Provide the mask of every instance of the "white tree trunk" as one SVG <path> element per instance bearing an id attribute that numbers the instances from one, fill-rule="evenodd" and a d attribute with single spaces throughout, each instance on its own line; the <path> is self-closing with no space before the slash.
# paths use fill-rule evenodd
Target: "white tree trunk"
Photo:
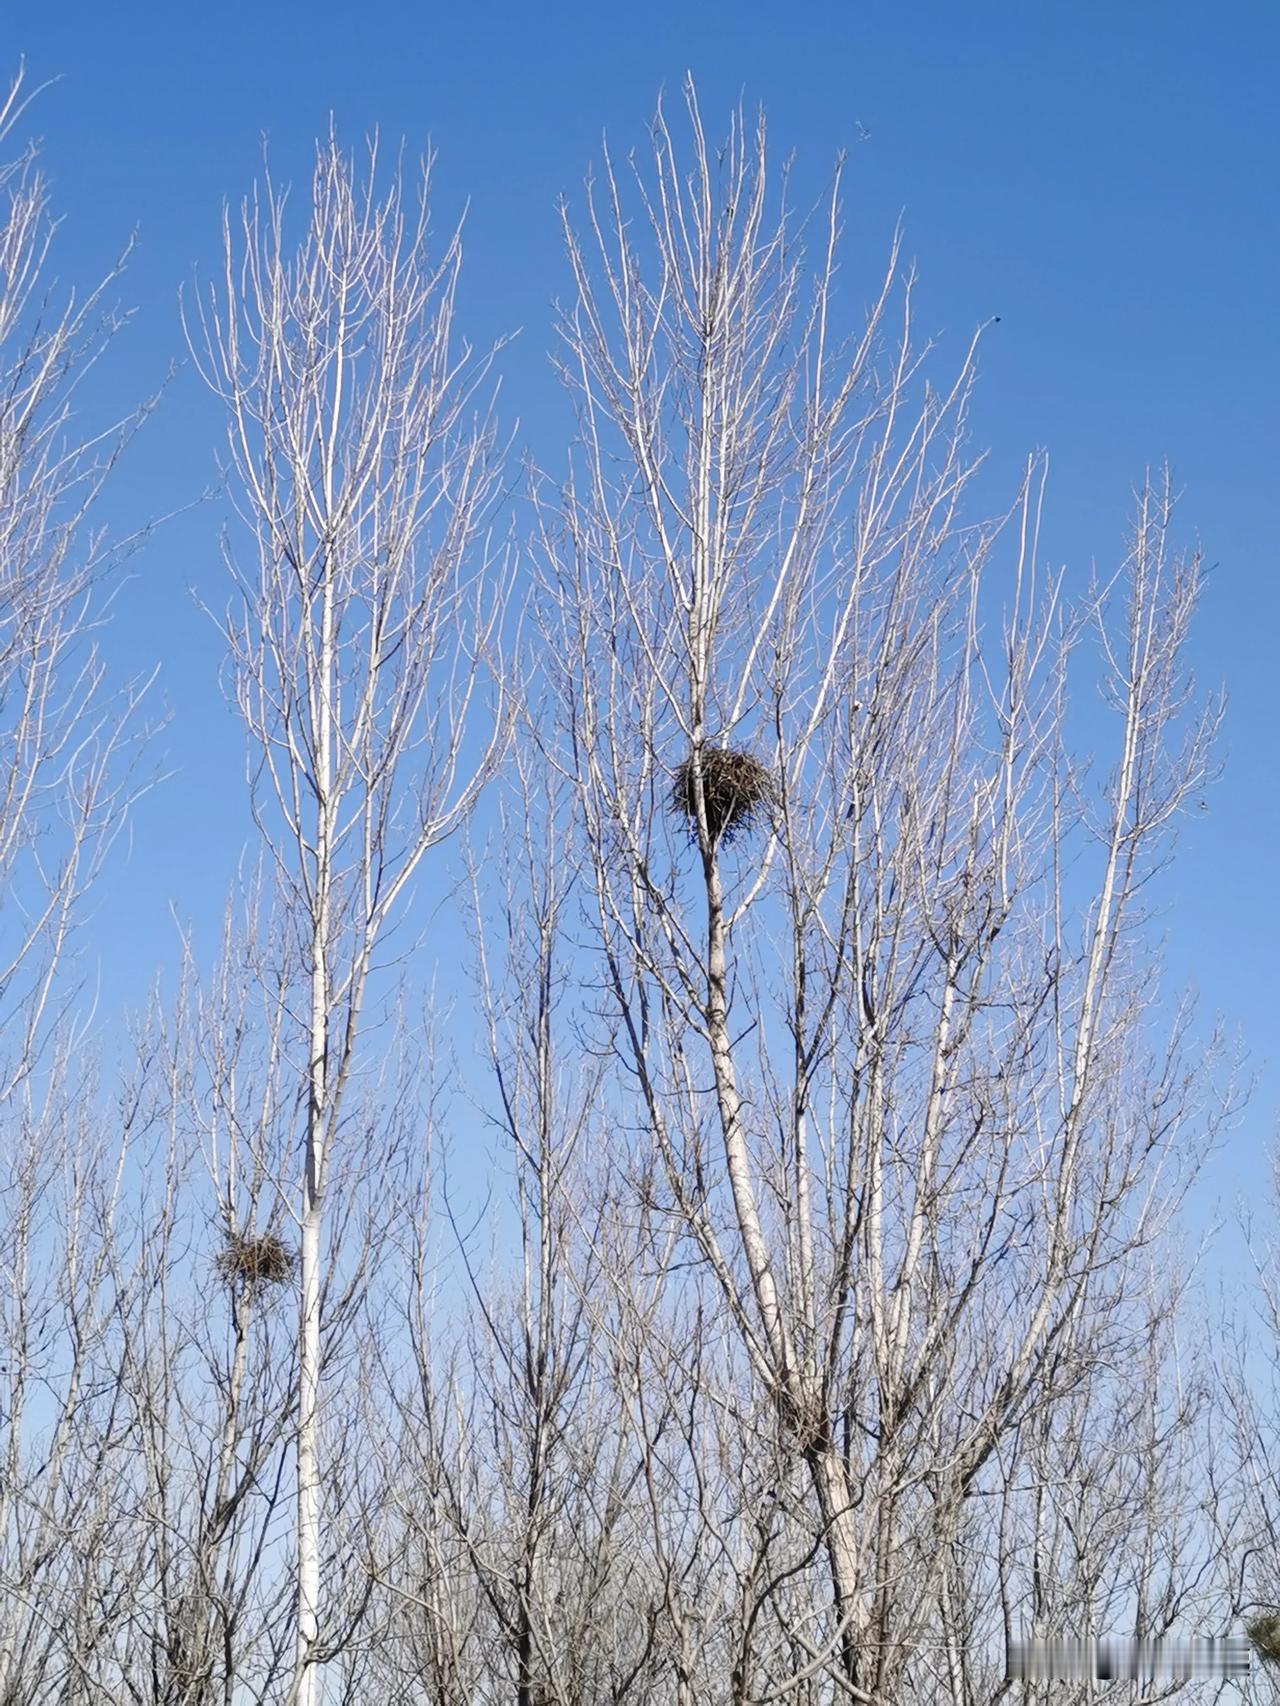
<path id="1" fill-rule="evenodd" d="M 317 1706 L 320 1665 L 334 1655 L 323 1598 L 322 1368 L 326 1183 L 376 943 L 426 852 L 461 824 L 494 766 L 505 735 L 504 682 L 496 642 L 506 590 L 470 561 L 499 478 L 492 423 L 473 403 L 487 364 L 459 362 L 452 348 L 452 310 L 460 252 L 456 235 L 439 263 L 426 251 L 426 181 L 416 210 L 403 208 L 398 174 L 380 199 L 373 189 L 378 154 L 372 150 L 364 185 L 332 139 L 318 151 L 310 225 L 296 256 L 283 248 L 283 198 L 271 187 L 243 209 L 242 254 L 226 224 L 223 290 L 198 308 L 198 339 L 188 331 L 202 373 L 227 406 L 231 458 L 257 556 L 255 571 L 239 576 L 243 615 L 225 630 L 236 667 L 236 699 L 262 761 L 255 771 L 254 806 L 307 962 L 305 1119 L 303 1123 L 298 1344 L 296 1706 Z M 493 726 L 476 742 L 475 704 L 486 681 L 494 683 Z"/>

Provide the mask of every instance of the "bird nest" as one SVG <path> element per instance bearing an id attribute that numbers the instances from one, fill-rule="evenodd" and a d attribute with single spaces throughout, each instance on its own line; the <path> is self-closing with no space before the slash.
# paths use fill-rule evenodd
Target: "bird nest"
<path id="1" fill-rule="evenodd" d="M 1280 1662 L 1280 1613 L 1272 1612 L 1257 1616 L 1245 1626 L 1245 1632 L 1254 1648 L 1265 1661 Z"/>
<path id="2" fill-rule="evenodd" d="M 231 1233 L 216 1260 L 217 1270 L 225 1282 L 232 1286 L 244 1285 L 256 1290 L 287 1284 L 292 1276 L 297 1256 L 278 1236 L 272 1233 L 254 1236 Z"/>
<path id="3" fill-rule="evenodd" d="M 761 817 L 766 815 L 775 798 L 772 774 L 752 754 L 730 748 L 703 746 L 700 756 L 702 791 L 707 827 L 713 842 L 729 842 L 755 826 Z M 672 790 L 671 810 L 686 821 L 691 837 L 697 841 L 699 829 L 695 759 L 691 756 L 676 769 Z"/>

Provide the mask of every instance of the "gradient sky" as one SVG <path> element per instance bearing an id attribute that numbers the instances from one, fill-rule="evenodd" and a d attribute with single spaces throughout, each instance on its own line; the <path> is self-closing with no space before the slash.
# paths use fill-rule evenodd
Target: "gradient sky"
<path id="1" fill-rule="evenodd" d="M 441 228 L 469 202 L 460 323 L 479 344 L 522 328 L 502 362 L 504 418 L 545 466 L 561 465 L 564 410 L 548 362 L 553 300 L 568 289 L 554 212 L 558 195 L 576 196 L 606 129 L 615 154 L 639 145 L 661 89 L 674 107 L 686 69 L 693 72 L 709 134 L 720 135 L 738 98 L 766 107 L 775 158 L 794 149 L 801 184 L 820 188 L 838 150 L 849 150 L 847 218 L 854 269 L 879 265 L 900 215 L 921 275 L 922 320 L 956 358 L 977 321 L 1001 316 L 986 343 L 973 433 L 992 450 L 987 490 L 1011 496 L 1027 452 L 1043 445 L 1052 455 L 1044 550 L 1079 579 L 1116 559 L 1135 480 L 1166 457 L 1184 494 L 1182 525 L 1214 565 L 1194 646 L 1199 679 L 1229 689 L 1224 778 L 1185 833 L 1182 856 L 1162 889 L 1171 984 L 1191 983 L 1242 1037 L 1261 1076 L 1249 1113 L 1197 1198 L 1202 1208 L 1264 1178 L 1254 1155 L 1274 1134 L 1278 1077 L 1273 1065 L 1280 936 L 1270 878 L 1280 828 L 1275 767 L 1280 349 L 1273 306 L 1280 267 L 1280 9 L 1270 3 L 874 4 L 653 1 L 645 7 L 574 4 L 243 3 L 210 6 L 46 4 L 3 8 L 1 71 L 25 57 L 32 83 L 55 77 L 23 123 L 42 138 L 63 224 L 53 265 L 66 283 L 92 281 L 136 226 L 140 242 L 120 291 L 137 316 L 84 394 L 91 421 L 127 410 L 183 355 L 178 285 L 216 266 L 221 204 L 249 188 L 267 134 L 274 174 L 304 190 L 313 140 L 332 114 L 350 144 L 376 124 L 387 143 L 434 144 Z M 216 684 L 220 642 L 187 590 L 223 602 L 217 531 L 226 506 L 217 497 L 169 521 L 134 559 L 105 651 L 118 672 L 163 665 L 158 688 L 173 714 L 159 751 L 179 772 L 138 807 L 128 856 L 117 856 L 86 939 L 107 1015 L 137 1001 L 177 949 L 169 906 L 197 922 L 197 946 L 213 949 L 224 896 L 247 838 L 241 733 Z M 102 518 L 124 529 L 194 502 L 212 481 L 221 422 L 188 366 L 180 370 L 113 487 Z"/>

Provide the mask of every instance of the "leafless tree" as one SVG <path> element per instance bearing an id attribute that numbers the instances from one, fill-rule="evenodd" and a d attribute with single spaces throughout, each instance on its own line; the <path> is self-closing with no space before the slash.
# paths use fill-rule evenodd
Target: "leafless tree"
<path id="1" fill-rule="evenodd" d="M 70 990 L 57 980 L 83 895 L 99 869 L 134 795 L 142 682 L 113 695 L 91 636 L 102 617 L 97 587 L 118 546 L 92 524 L 94 505 L 121 451 L 147 409 L 97 436 L 83 437 L 72 413 L 72 394 L 122 323 L 108 298 L 122 271 L 124 257 L 96 288 L 58 303 L 48 269 L 56 222 L 33 144 L 0 163 L 0 853 L 0 1019 L 7 1045 L 0 1059 L 0 1101 L 34 1068 Z M 30 100 L 21 69 L 0 101 L 0 147 L 10 146 Z"/>
<path id="2" fill-rule="evenodd" d="M 296 249 L 286 234 L 286 197 L 268 178 L 244 205 L 237 227 L 226 217 L 224 278 L 201 302 L 189 336 L 205 378 L 227 407 L 230 481 L 238 512 L 255 544 L 253 567 L 241 571 L 232 544 L 227 554 L 243 603 L 225 624 L 238 705 L 251 737 L 253 803 L 306 966 L 303 1172 L 299 1325 L 297 1706 L 316 1706 L 318 1668 L 331 1652 L 321 1610 L 321 1267 L 325 1186 L 376 949 L 425 854 L 461 824 L 495 761 L 503 722 L 500 672 L 489 668 L 501 609 L 500 577 L 485 529 L 499 474 L 493 422 L 475 403 L 486 370 L 457 345 L 452 326 L 461 247 L 456 233 L 434 260 L 427 243 L 427 165 L 415 198 L 403 196 L 398 169 L 385 192 L 378 188 L 376 146 L 359 171 L 331 137 L 318 151 L 309 219 Z"/>
<path id="3" fill-rule="evenodd" d="M 1259 1212 L 1244 1200 L 1238 1214 L 1242 1246 L 1249 1251 L 1258 1283 L 1244 1312 L 1234 1308 L 1222 1337 L 1223 1354 L 1217 1360 L 1219 1392 L 1213 1468 L 1216 1484 L 1238 1498 L 1237 1523 L 1219 1525 L 1218 1552 L 1231 1563 L 1233 1592 L 1255 1650 L 1254 1668 L 1259 1674 L 1254 1700 L 1274 1700 L 1280 1675 L 1280 1473 L 1280 1354 L 1280 1243 L 1274 1233 L 1275 1213 L 1280 1207 L 1280 1154 L 1272 1150 L 1270 1199 Z"/>
<path id="4" fill-rule="evenodd" d="M 116 1244 L 128 1242 L 119 1218 L 120 1171 L 145 1119 L 135 1106 L 112 1129 L 103 1129 L 93 1112 L 99 1083 L 68 961 L 81 906 L 136 793 L 143 683 L 112 693 L 92 638 L 106 607 L 98 592 L 117 548 L 94 523 L 94 506 L 118 456 L 146 409 L 98 436 L 85 435 L 73 412 L 74 391 L 121 323 L 108 300 L 124 261 L 94 290 L 62 296 L 48 273 L 56 223 L 35 147 L 16 144 L 30 97 L 20 69 L 0 101 L 0 147 L 16 151 L 0 165 L 0 1033 L 0 1604 L 0 1699 L 49 1698 L 53 1687 L 84 1690 L 88 1660 L 110 1625 L 109 1535 L 129 1502 L 122 1443 Z"/>
<path id="5" fill-rule="evenodd" d="M 575 294 L 563 317 L 563 375 L 579 401 L 579 449 L 558 492 L 541 483 L 542 650 L 558 710 L 555 761 L 576 787 L 599 964 L 623 1058 L 675 1208 L 808 1489 L 810 1532 L 827 1557 L 830 1614 L 789 1673 L 774 1671 L 772 1696 L 825 1666 L 849 1699 L 899 1698 L 920 1633 L 947 1590 L 946 1565 L 1009 1437 L 1083 1386 L 1094 1335 L 1123 1320 L 1144 1283 L 1139 1256 L 1158 1241 L 1215 1128 L 1216 1104 L 1179 1020 L 1161 1043 L 1143 890 L 1164 864 L 1180 810 L 1206 779 L 1219 708 L 1194 705 L 1182 655 L 1199 583 L 1198 559 L 1173 550 L 1168 484 L 1146 484 L 1118 573 L 1071 601 L 1040 560 L 1041 465 L 1033 462 L 1010 515 L 989 527 L 963 519 L 975 461 L 965 442 L 976 339 L 939 389 L 931 383 L 897 246 L 853 336 L 838 333 L 839 183 L 820 214 L 813 271 L 788 208 L 772 213 L 762 125 L 709 148 L 691 89 L 687 166 L 660 112 L 650 162 L 628 187 L 610 160 L 588 194 L 585 239 L 564 219 Z M 1074 756 L 1068 675 L 1100 688 L 1114 729 L 1115 765 L 1101 783 Z"/>
<path id="6" fill-rule="evenodd" d="M 260 880 L 228 914 L 221 961 L 202 985 L 188 948 L 179 998 L 166 1013 L 157 996 L 136 1032 L 134 1058 L 113 1110 L 69 1067 L 56 1082 L 70 1086 L 30 1137 L 1 1246 L 14 1281 L 7 1315 L 12 1426 L 6 1463 L 5 1644 L 12 1697 L 47 1706 L 82 1699 L 183 1706 L 281 1698 L 295 1668 L 289 1610 L 296 1590 L 287 1500 L 297 1401 L 296 1335 L 287 1306 L 295 1260 L 286 1216 L 300 1115 L 286 1009 L 300 979 L 288 939 L 263 909 Z M 329 1444 L 350 1451 L 350 1343 L 368 1302 L 369 1253 L 389 1219 L 385 1167 L 394 1146 L 376 1139 L 341 1178 L 342 1190 L 329 1223 L 324 1296 Z M 365 1131 L 402 1135 L 393 1119 L 374 1119 L 363 1082 L 351 1104 Z M 330 1597 L 348 1621 L 364 1577 Z M 341 1500 L 351 1477 L 339 1477 L 331 1493 Z"/>
<path id="7" fill-rule="evenodd" d="M 263 1562 L 287 1552 L 287 1470 L 296 1416 L 296 1343 L 286 1306 L 294 1268 L 286 1210 L 297 1103 L 286 1008 L 299 983 L 296 957 L 263 900 L 261 871 L 226 913 L 220 959 L 202 984 L 190 942 L 184 943 L 183 986 L 168 1020 L 155 1007 L 137 1050 L 147 1077 L 165 1086 L 166 1144 L 143 1168 L 139 1217 L 146 1229 L 144 1280 L 130 1335 L 126 1382 L 138 1449 L 139 1555 L 145 1588 L 137 1596 L 122 1687 L 156 1706 L 208 1706 L 241 1698 L 246 1687 L 259 1699 L 292 1670 L 292 1653 L 281 1633 L 289 1627 L 289 1582 L 282 1569 Z"/>
<path id="8" fill-rule="evenodd" d="M 264 857 L 206 978 L 188 941 L 177 1002 L 147 1011 L 113 1106 L 61 994 L 75 909 L 128 803 L 129 694 L 110 707 L 83 631 L 105 546 L 83 523 L 120 440 L 73 446 L 66 389 L 112 325 L 98 298 L 63 322 L 33 314 L 49 229 L 31 159 L 10 167 L 0 275 L 0 874 L 6 895 L 0 1009 L 15 1043 L 0 1069 L 0 1703 L 143 1706 L 476 1706 L 774 1706 L 995 1706 L 1012 1635 L 1197 1633 L 1276 1602 L 1274 1425 L 1243 1371 L 1219 1393 L 1174 1233 L 1176 1210 L 1229 1102 L 1188 1007 L 1162 1004 L 1149 918 L 1180 810 L 1208 776 L 1218 708 L 1198 708 L 1183 661 L 1199 562 L 1175 552 L 1169 484 L 1147 480 L 1116 575 L 1081 589 L 1041 568 L 1039 460 L 1004 518 L 973 524 L 966 418 L 977 340 L 939 391 L 896 247 L 851 338 L 838 333 L 839 190 L 806 222 L 773 205 L 762 128 L 709 149 L 691 90 L 687 166 L 661 113 L 632 189 L 608 160 L 580 237 L 565 218 L 575 293 L 562 329 L 582 429 L 566 481 L 536 489 L 538 664 L 491 832 L 469 855 L 485 1088 L 453 1076 L 440 1020 L 409 1026 L 402 995 L 389 1050 L 370 1035 L 395 926 L 428 852 L 464 823 L 504 744 L 504 554 L 488 537 L 501 460 L 477 362 L 453 338 L 459 238 L 429 259 L 426 169 L 415 200 L 325 143 L 296 246 L 286 196 L 268 178 L 224 229 L 225 269 L 188 324 L 201 372 L 227 406 L 236 606 L 224 624 Z M 495 1135 L 498 1179 L 478 1226 L 436 1173 L 448 1126 Z M 1116 748 L 1105 773 L 1076 758 L 1079 739 Z"/>
<path id="9" fill-rule="evenodd" d="M 432 1306 L 442 1270 L 438 1239 L 433 1258 L 425 1212 L 406 1240 L 403 1325 L 391 1341 L 413 1346 L 408 1381 L 382 1380 L 397 1402 L 394 1561 L 384 1576 L 399 1605 L 381 1649 L 383 1676 L 441 1699 L 515 1698 L 519 1706 L 633 1696 L 653 1641 L 652 1619 L 634 1613 L 635 1562 L 621 1536 L 629 1527 L 639 1464 L 631 1431 L 620 1416 L 595 1311 L 601 1236 L 615 1209 L 607 1188 L 609 1146 L 599 1093 L 604 1068 L 565 1034 L 566 1002 L 572 994 L 566 921 L 576 883 L 573 862 L 564 858 L 564 788 L 543 795 L 545 777 L 518 756 L 491 845 L 472 858 L 473 940 L 489 1072 L 487 1127 L 498 1136 L 494 1195 L 509 1181 L 512 1211 L 484 1214 L 488 1258 L 461 1204 L 445 1195 L 457 1241 L 453 1278 L 462 1300 L 447 1312 Z"/>
<path id="10" fill-rule="evenodd" d="M 5 1608 L 8 1699 L 47 1703 L 106 1699 L 169 1706 L 209 1706 L 253 1673 L 264 1639 L 255 1601 L 264 1586 L 255 1559 L 278 1516 L 291 1410 L 291 1336 L 247 1283 L 220 1263 L 218 1183 L 242 1194 L 234 1163 L 274 1120 L 268 1100 L 246 1119 L 258 1083 L 250 1060 L 260 1035 L 238 986 L 234 1005 L 201 998 L 190 961 L 171 1015 L 155 999 L 136 1031 L 133 1058 L 113 1107 L 88 1075 L 61 1061 L 47 1120 L 32 1132 L 4 1240 L 10 1294 L 11 1397 L 6 1484 Z M 222 972 L 223 996 L 236 981 L 234 959 Z"/>
<path id="11" fill-rule="evenodd" d="M 64 1032 L 46 1067 L 44 1094 L 37 1100 L 27 1091 L 5 1116 L 0 1271 L 3 1281 L 0 1411 L 3 1416 L 3 1462 L 0 1483 L 0 1700 L 80 1699 L 116 1629 L 120 1583 L 111 1580 L 117 1537 L 129 1525 L 132 1500 L 120 1318 L 133 1290 L 120 1276 L 131 1237 L 120 1199 L 122 1177 L 132 1143 L 143 1140 L 148 1120 L 142 1106 L 125 1107 L 119 1128 L 104 1130 L 94 1107 L 95 1077 Z"/>

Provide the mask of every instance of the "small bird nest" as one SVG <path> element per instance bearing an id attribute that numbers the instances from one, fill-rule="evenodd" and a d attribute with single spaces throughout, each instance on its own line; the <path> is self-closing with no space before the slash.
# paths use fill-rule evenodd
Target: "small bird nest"
<path id="1" fill-rule="evenodd" d="M 215 1261 L 219 1274 L 228 1285 L 245 1285 L 255 1290 L 286 1284 L 293 1275 L 296 1254 L 274 1233 L 252 1236 L 232 1233 L 228 1236 L 224 1247 Z"/>
<path id="2" fill-rule="evenodd" d="M 1265 1661 L 1280 1662 L 1280 1613 L 1272 1612 L 1257 1616 L 1245 1626 L 1245 1632 L 1255 1649 Z"/>
<path id="3" fill-rule="evenodd" d="M 754 826 L 774 802 L 774 784 L 769 771 L 752 754 L 730 748 L 704 746 L 701 751 L 701 780 L 707 827 L 713 841 L 727 843 Z M 685 819 L 692 838 L 696 841 L 699 829 L 694 758 L 690 756 L 676 770 L 672 789 L 671 810 Z"/>

